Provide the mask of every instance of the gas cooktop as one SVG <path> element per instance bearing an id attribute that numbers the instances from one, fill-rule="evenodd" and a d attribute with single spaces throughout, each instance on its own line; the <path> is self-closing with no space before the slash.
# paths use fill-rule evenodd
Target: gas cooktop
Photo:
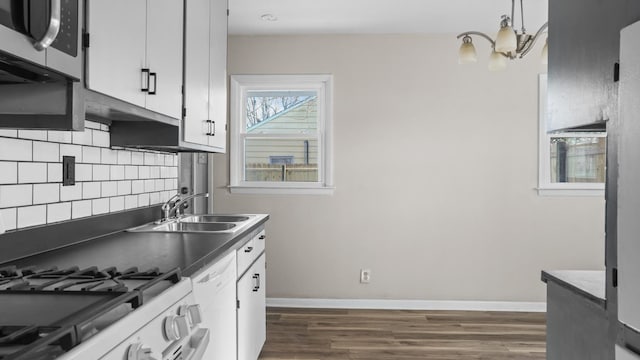
<path id="1" fill-rule="evenodd" d="M 55 359 L 127 315 L 181 280 L 180 269 L 175 269 L 166 273 L 161 273 L 156 269 L 140 271 L 135 267 L 121 271 L 115 268 L 98 269 L 94 267 L 83 269 L 72 267 L 63 269 L 51 268 L 44 269 L 7 267 L 0 269 L 0 360 L 31 359 Z"/>

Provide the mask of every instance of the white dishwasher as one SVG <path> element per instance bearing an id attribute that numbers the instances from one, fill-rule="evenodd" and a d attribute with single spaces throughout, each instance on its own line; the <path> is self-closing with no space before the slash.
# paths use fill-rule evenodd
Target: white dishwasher
<path id="1" fill-rule="evenodd" d="M 201 305 L 202 321 L 201 327 L 210 328 L 210 343 L 202 359 L 211 360 L 236 360 L 236 343 L 237 339 L 236 328 L 236 254 L 233 252 L 193 276 L 193 291 L 196 301 Z"/>

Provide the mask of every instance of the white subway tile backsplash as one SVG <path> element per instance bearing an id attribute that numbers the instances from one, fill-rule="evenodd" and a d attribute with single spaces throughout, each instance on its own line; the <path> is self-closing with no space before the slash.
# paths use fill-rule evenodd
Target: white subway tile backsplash
<path id="1" fill-rule="evenodd" d="M 132 182 L 132 192 L 133 194 L 137 194 L 145 192 L 144 187 L 144 181 L 142 180 L 135 180 L 133 181 Z"/>
<path id="2" fill-rule="evenodd" d="M 96 147 L 83 146 L 82 149 L 83 156 L 82 161 L 84 163 L 99 164 L 101 163 L 101 149 Z"/>
<path id="3" fill-rule="evenodd" d="M 117 151 L 117 162 L 118 164 L 127 165 L 131 165 L 132 163 L 132 153 L 129 151 L 124 150 L 121 150 Z"/>
<path id="4" fill-rule="evenodd" d="M 72 138 L 71 133 L 72 132 L 66 131 L 48 131 L 48 141 L 50 142 L 63 143 L 71 143 Z"/>
<path id="5" fill-rule="evenodd" d="M 109 205 L 110 203 L 109 198 L 100 198 L 102 199 L 98 199 L 92 200 L 92 211 L 93 215 L 95 215 L 104 214 L 109 212 Z"/>
<path id="6" fill-rule="evenodd" d="M 86 182 L 82 184 L 82 198 L 85 199 L 92 199 L 101 197 L 101 183 L 99 182 Z"/>
<path id="7" fill-rule="evenodd" d="M 18 165 L 18 183 L 42 183 L 47 182 L 47 163 L 30 163 L 19 162 Z"/>
<path id="8" fill-rule="evenodd" d="M 59 184 L 55 183 L 48 184 L 37 184 L 33 185 L 33 204 L 44 204 L 58 202 L 60 199 L 60 188 Z"/>
<path id="9" fill-rule="evenodd" d="M 93 131 L 93 145 L 103 147 L 109 147 L 110 145 L 110 136 L 108 132 L 100 131 L 95 130 L 97 131 Z"/>
<path id="10" fill-rule="evenodd" d="M 75 180 L 78 181 L 92 181 L 93 179 L 93 165 L 89 164 L 76 164 L 75 173 Z"/>
<path id="11" fill-rule="evenodd" d="M 46 141 L 47 139 L 47 131 L 45 130 L 18 130 L 18 137 L 23 139 L 40 140 Z"/>
<path id="12" fill-rule="evenodd" d="M 74 219 L 91 216 L 92 214 L 92 200 L 85 200 L 81 201 L 76 201 L 72 202 L 72 218 Z"/>
<path id="13" fill-rule="evenodd" d="M 7 229 L 19 229 L 23 227 L 52 223 L 134 208 L 160 204 L 173 195 L 177 189 L 177 155 L 124 148 L 110 149 L 109 126 L 87 120 L 84 132 L 33 130 L 0 130 L 0 210 Z M 74 156 L 76 161 L 75 175 L 77 183 L 73 186 L 62 186 L 62 156 Z"/>
<path id="14" fill-rule="evenodd" d="M 149 168 L 149 177 L 152 178 L 160 178 L 160 167 L 158 166 L 154 166 Z"/>
<path id="15" fill-rule="evenodd" d="M 121 211 L 125 209 L 125 199 L 124 195 L 119 197 L 113 197 L 109 199 L 110 203 L 110 212 Z"/>
<path id="16" fill-rule="evenodd" d="M 92 140 L 92 135 L 94 131 L 95 130 L 89 129 L 85 129 L 84 131 L 74 132 L 72 134 L 72 144 L 87 145 L 93 145 Z"/>
<path id="17" fill-rule="evenodd" d="M 139 174 L 139 179 L 150 179 L 151 177 L 150 172 L 150 168 L 152 167 L 146 166 L 139 166 L 138 172 Z"/>
<path id="18" fill-rule="evenodd" d="M 102 148 L 101 151 L 102 154 L 101 161 L 102 164 L 117 164 L 118 162 L 118 151 L 109 149 L 107 148 Z"/>
<path id="19" fill-rule="evenodd" d="M 71 219 L 71 202 L 66 202 L 62 203 L 56 203 L 47 205 L 47 223 L 52 223 L 69 220 Z"/>
<path id="20" fill-rule="evenodd" d="M 0 161 L 0 184 L 17 184 L 17 171 L 18 167 L 17 162 L 4 162 Z"/>
<path id="21" fill-rule="evenodd" d="M 144 165 L 157 165 L 157 161 L 158 157 L 156 153 L 144 153 Z"/>
<path id="22" fill-rule="evenodd" d="M 125 209 L 130 209 L 137 208 L 138 206 L 138 195 L 127 195 L 129 196 L 125 196 Z"/>
<path id="23" fill-rule="evenodd" d="M 128 195 L 132 193 L 132 181 L 118 181 L 118 195 Z"/>
<path id="24" fill-rule="evenodd" d="M 62 171 L 63 173 L 62 164 L 60 163 L 49 163 L 48 165 L 47 163 L 48 171 L 48 182 L 62 182 Z"/>
<path id="25" fill-rule="evenodd" d="M 19 161 L 32 161 L 32 141 L 28 140 L 17 139 L 9 138 L 0 138 L 0 160 Z"/>
<path id="26" fill-rule="evenodd" d="M 101 128 L 101 124 L 96 122 L 86 120 L 84 126 L 85 124 L 85 128 L 93 129 L 98 130 L 102 129 Z"/>
<path id="27" fill-rule="evenodd" d="M 38 206 L 34 206 L 24 207 L 18 208 L 18 227 L 21 228 L 39 225 L 46 224 L 47 214 L 47 209 L 46 205 L 40 205 Z"/>
<path id="28" fill-rule="evenodd" d="M 158 191 L 162 191 L 166 190 L 165 187 L 165 181 L 162 179 L 156 179 L 155 182 L 155 190 Z"/>
<path id="29" fill-rule="evenodd" d="M 151 192 L 156 191 L 155 186 L 155 180 L 151 179 L 152 180 L 145 180 L 144 183 L 144 192 Z"/>
<path id="30" fill-rule="evenodd" d="M 129 165 L 125 166 L 125 179 L 138 179 L 138 166 L 132 166 Z"/>
<path id="31" fill-rule="evenodd" d="M 56 143 L 44 142 L 38 141 L 33 142 L 33 161 L 54 162 L 58 162 L 60 158 L 60 145 Z"/>
<path id="32" fill-rule="evenodd" d="M 60 200 L 63 201 L 78 200 L 82 198 L 82 183 L 76 183 L 75 185 L 71 186 L 64 186 L 60 183 Z"/>
<path id="33" fill-rule="evenodd" d="M 116 181 L 106 181 L 108 182 L 103 182 L 101 183 L 102 195 L 101 197 L 108 197 L 117 195 L 118 186 Z"/>
<path id="34" fill-rule="evenodd" d="M 17 228 L 17 209 L 15 208 L 9 208 L 7 209 L 0 209 L 0 217 L 2 221 L 5 230 L 13 230 Z"/>
<path id="35" fill-rule="evenodd" d="M 9 130 L 4 129 L 0 130 L 0 137 L 13 137 L 13 138 L 17 137 L 17 130 Z"/>
<path id="36" fill-rule="evenodd" d="M 121 180 L 125 179 L 125 166 L 121 165 L 113 165 L 115 166 L 111 166 L 111 180 Z"/>
<path id="37" fill-rule="evenodd" d="M 32 193 L 33 185 L 0 185 L 0 208 L 16 207 L 19 206 L 32 205 Z"/>
<path id="38" fill-rule="evenodd" d="M 140 152 L 132 152 L 131 157 L 133 166 L 134 165 L 143 165 L 144 163 L 144 153 Z"/>
<path id="39" fill-rule="evenodd" d="M 160 193 L 159 192 L 155 192 L 148 195 L 150 195 L 150 204 L 152 205 L 161 203 L 160 197 Z"/>
<path id="40" fill-rule="evenodd" d="M 65 156 L 71 156 L 75 157 L 75 162 L 77 163 L 81 163 L 83 162 L 82 155 L 82 147 L 78 145 L 62 144 L 60 146 L 60 162 L 62 161 L 62 157 Z"/>
<path id="41" fill-rule="evenodd" d="M 165 190 L 169 190 L 172 191 L 177 190 L 177 180 L 173 179 L 165 179 L 165 187 L 164 185 Z"/>
<path id="42" fill-rule="evenodd" d="M 93 165 L 93 180 L 95 181 L 99 181 L 110 180 L 110 166 L 108 165 Z"/>
<path id="43" fill-rule="evenodd" d="M 138 198 L 138 202 L 140 207 L 147 206 L 151 205 L 150 204 L 150 197 L 149 193 L 143 193 L 145 194 L 140 194 Z"/>

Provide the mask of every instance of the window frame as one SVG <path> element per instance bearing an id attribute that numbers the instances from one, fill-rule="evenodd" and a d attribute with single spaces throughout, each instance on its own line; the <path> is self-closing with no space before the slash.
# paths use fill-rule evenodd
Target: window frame
<path id="1" fill-rule="evenodd" d="M 605 187 L 605 183 L 551 183 L 550 156 L 550 143 L 552 138 L 557 137 L 607 137 L 606 133 L 601 132 L 597 133 L 591 132 L 560 132 L 548 133 L 546 128 L 547 124 L 547 74 L 539 74 L 539 124 L 538 184 L 537 190 L 539 196 L 604 196 Z"/>
<path id="2" fill-rule="evenodd" d="M 309 75 L 230 75 L 230 183 L 229 188 L 232 193 L 263 194 L 332 194 L 335 189 L 333 179 L 333 76 L 329 74 Z M 245 104 L 247 92 L 256 91 L 263 91 L 276 90 L 315 91 L 318 95 L 318 124 L 317 128 L 318 150 L 318 182 L 275 182 L 245 181 L 243 175 L 245 167 L 245 150 L 244 141 L 247 136 L 245 128 L 246 108 Z M 293 137 L 282 134 L 274 136 L 280 138 Z"/>

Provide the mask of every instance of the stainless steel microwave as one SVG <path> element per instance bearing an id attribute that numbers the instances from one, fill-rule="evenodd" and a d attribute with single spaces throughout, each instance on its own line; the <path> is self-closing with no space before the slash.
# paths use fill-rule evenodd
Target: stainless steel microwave
<path id="1" fill-rule="evenodd" d="M 63 79 L 74 81 L 79 81 L 82 73 L 82 50 L 81 46 L 82 30 L 82 0 L 0 0 L 0 84 L 23 82 L 27 81 L 38 82 L 59 81 Z"/>

